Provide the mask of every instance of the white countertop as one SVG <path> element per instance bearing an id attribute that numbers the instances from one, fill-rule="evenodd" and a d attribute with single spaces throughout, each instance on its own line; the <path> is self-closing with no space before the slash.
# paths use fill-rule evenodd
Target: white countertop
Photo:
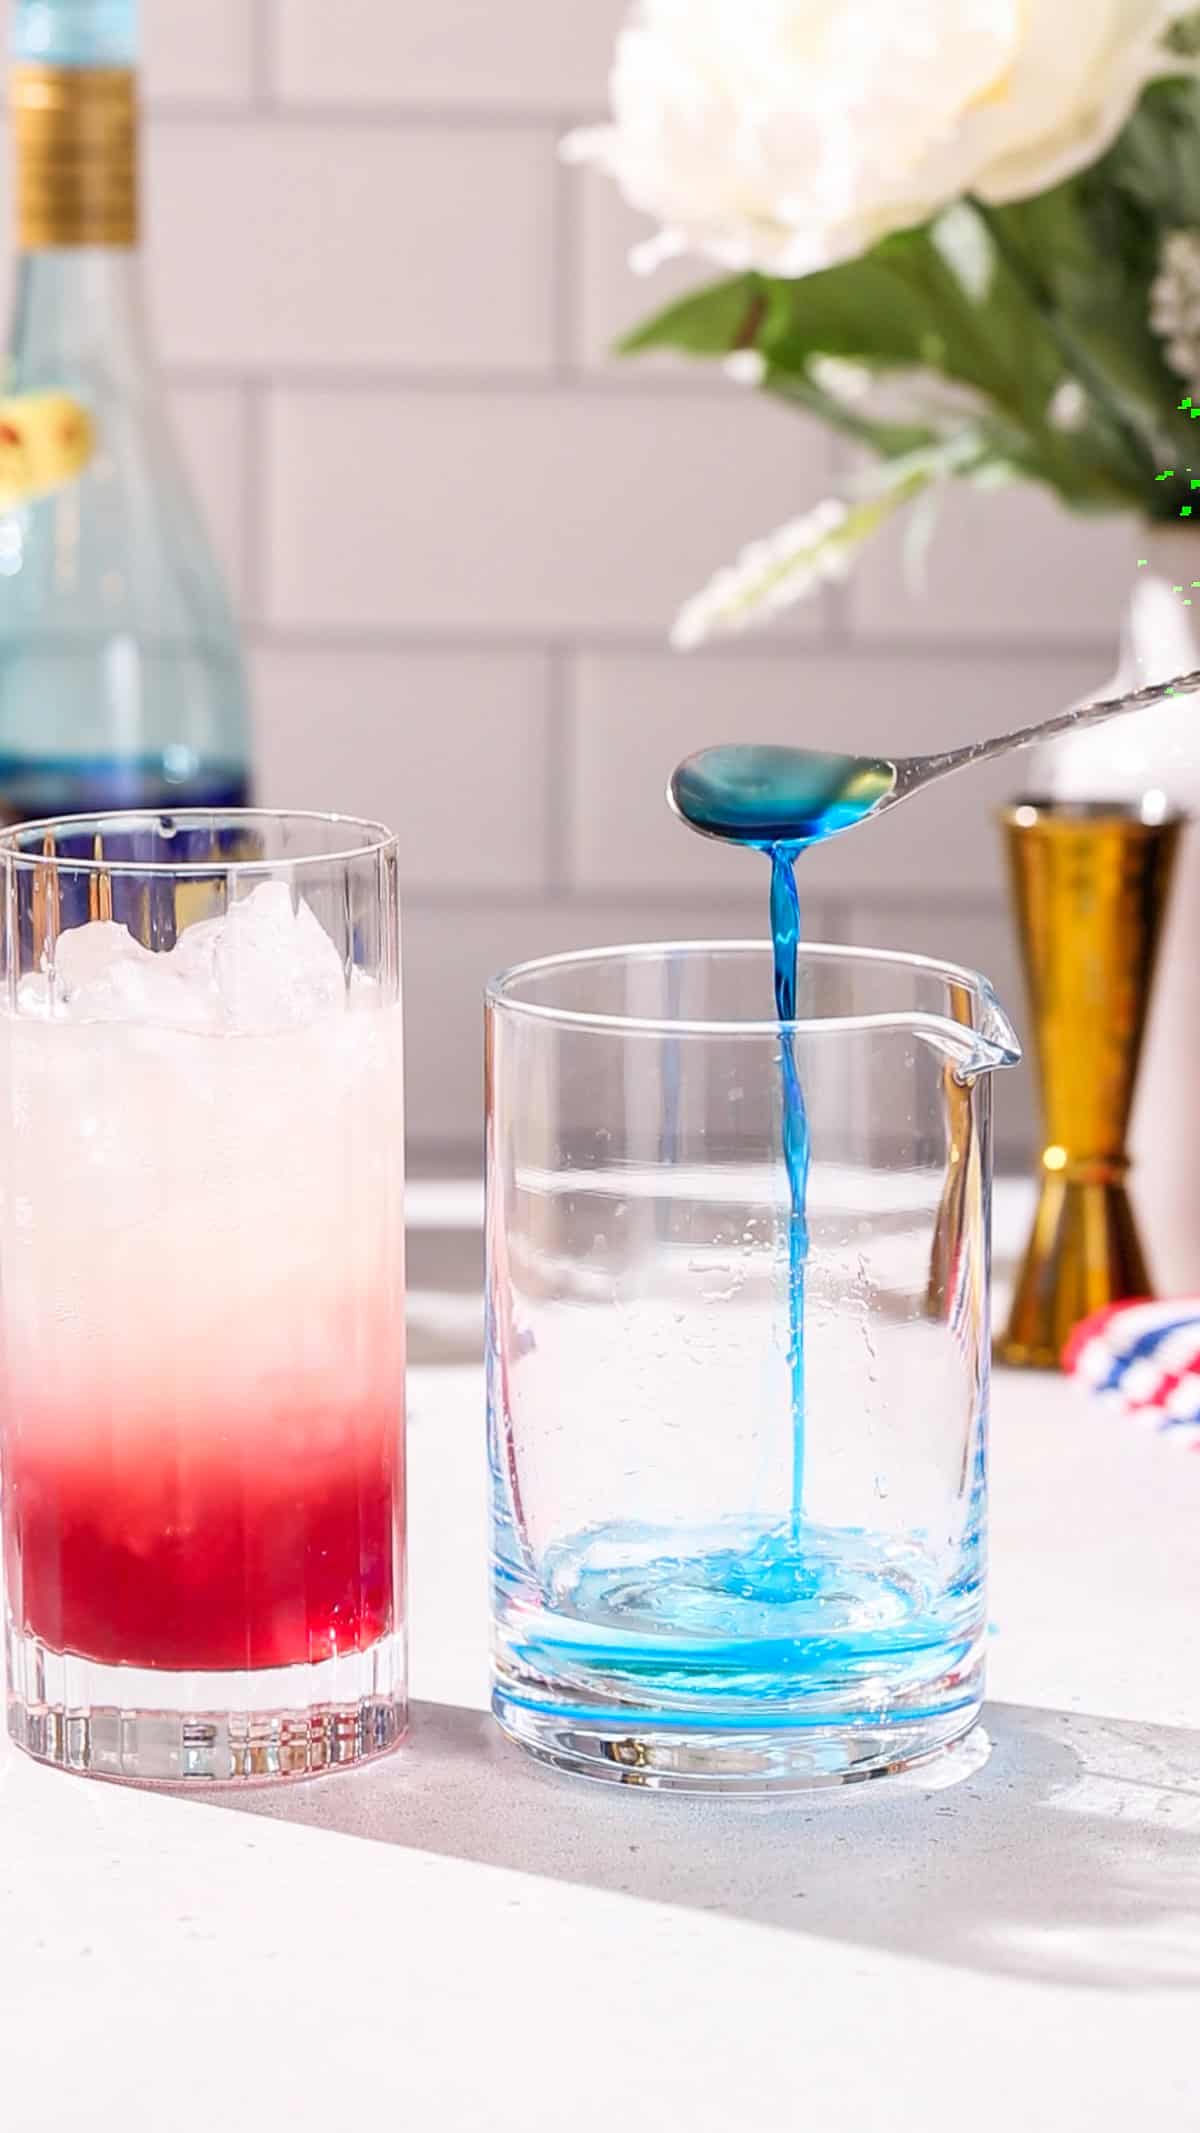
<path id="1" fill-rule="evenodd" d="M 411 1381 L 413 1735 L 405 1750 L 368 1770 L 281 1789 L 179 1800 L 49 1773 L 0 1748 L 0 2121 L 5 2133 L 145 2133 L 174 2124 L 319 2133 L 378 2122 L 436 2133 L 609 2133 L 625 2125 L 695 2133 L 998 2133 L 1015 2125 L 1067 2133 L 1200 2121 L 1200 1459 L 1098 1416 L 1056 1379 L 1000 1375 L 994 1393 L 990 1762 L 952 1786 L 887 1781 L 799 1802 L 695 1802 L 551 1777 L 505 1746 L 486 1718 L 483 1382 L 477 1366 L 417 1363 Z"/>

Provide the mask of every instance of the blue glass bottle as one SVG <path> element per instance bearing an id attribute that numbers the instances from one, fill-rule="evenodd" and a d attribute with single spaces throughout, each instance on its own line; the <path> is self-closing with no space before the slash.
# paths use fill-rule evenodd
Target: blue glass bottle
<path id="1" fill-rule="evenodd" d="M 11 484 L 0 514 L 0 820 L 131 806 L 238 805 L 248 798 L 249 754 L 245 677 L 230 605 L 175 445 L 144 327 L 137 246 L 136 0 L 13 0 L 11 89 L 17 162 L 18 257 L 12 326 L 0 397 L 10 443 L 35 423 L 50 393 L 79 408 L 91 439 L 87 462 L 69 478 L 14 497 Z"/>

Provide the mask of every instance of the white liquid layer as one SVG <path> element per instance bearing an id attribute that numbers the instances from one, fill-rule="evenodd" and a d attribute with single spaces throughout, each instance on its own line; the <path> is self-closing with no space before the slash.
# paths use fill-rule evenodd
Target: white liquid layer
<path id="1" fill-rule="evenodd" d="M 182 1404 L 189 1413 L 219 1415 L 235 1388 L 240 1409 L 281 1377 L 303 1376 L 311 1402 L 365 1394 L 393 1373 L 402 1342 L 402 1012 L 356 973 L 349 993 L 334 946 L 309 915 L 308 967 L 269 972 L 275 991 L 248 988 L 262 966 L 262 927 L 214 987 L 210 972 L 230 936 L 193 926 L 171 956 L 94 954 L 96 926 L 61 936 L 55 972 L 23 981 L 22 1012 L 0 1014 L 0 1233 L 9 1386 L 63 1421 L 102 1404 L 132 1428 Z M 162 1003 L 189 954 L 196 969 L 181 1027 L 132 1020 L 117 1011 L 119 988 L 134 965 L 151 965 L 148 990 Z M 230 1002 L 241 1001 L 241 1033 L 230 1033 Z M 301 997 L 318 1019 L 295 1023 Z M 248 938 L 257 914 L 240 921 Z"/>

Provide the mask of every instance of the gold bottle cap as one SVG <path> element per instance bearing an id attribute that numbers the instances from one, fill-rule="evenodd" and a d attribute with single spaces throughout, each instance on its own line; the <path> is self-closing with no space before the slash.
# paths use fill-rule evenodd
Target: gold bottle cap
<path id="1" fill-rule="evenodd" d="M 137 243 L 137 77 L 132 68 L 79 68 L 21 62 L 10 70 L 10 96 L 17 161 L 17 238 L 23 250 L 38 250 L 87 245 L 130 247 Z"/>

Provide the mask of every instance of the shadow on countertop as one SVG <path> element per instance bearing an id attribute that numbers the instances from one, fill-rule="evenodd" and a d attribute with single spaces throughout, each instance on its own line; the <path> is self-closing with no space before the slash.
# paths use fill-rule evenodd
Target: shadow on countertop
<path id="1" fill-rule="evenodd" d="M 652 1901 L 1020 1979 L 1135 1990 L 1200 1986 L 1200 1733 L 996 1703 L 984 1715 L 994 1748 L 987 1766 L 948 1791 L 870 1784 L 785 1800 L 712 1802 L 558 1777 L 531 1764 L 479 1710 L 416 1704 L 409 1741 L 399 1753 L 366 1770 L 287 1788 L 225 1797 L 229 1808 Z"/>
<path id="2" fill-rule="evenodd" d="M 986 1767 L 949 1790 L 875 1784 L 773 1801 L 692 1799 L 559 1777 L 538 1767 L 505 1741 L 485 1712 L 418 1702 L 406 1747 L 373 1767 L 286 1788 L 208 1796 L 209 1805 L 613 1893 L 761 1924 L 819 1942 L 832 1940 L 1010 1978 L 1122 1990 L 1200 1987 L 1200 1732 L 992 1703 L 984 1716 L 994 1749 Z M 478 1364 L 482 1349 L 482 1235 L 461 1208 L 446 1220 L 434 1183 L 434 1198 L 409 1231 L 410 1360 L 415 1364 Z"/>

